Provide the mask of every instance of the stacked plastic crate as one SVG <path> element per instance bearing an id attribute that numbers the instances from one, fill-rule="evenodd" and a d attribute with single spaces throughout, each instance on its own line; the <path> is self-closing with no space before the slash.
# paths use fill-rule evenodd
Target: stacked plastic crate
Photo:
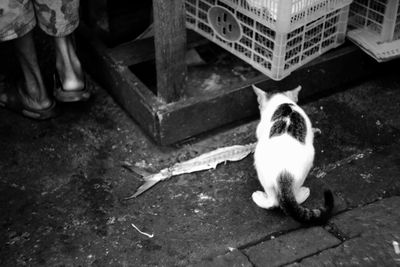
<path id="1" fill-rule="evenodd" d="M 356 0 L 351 4 L 348 37 L 379 62 L 389 60 L 400 56 L 400 7 L 399 0 Z"/>
<path id="2" fill-rule="evenodd" d="M 336 47 L 344 42 L 347 26 L 349 10 L 349 6 L 352 0 L 186 0 L 187 27 L 194 30 L 250 64 L 257 69 L 274 80 L 280 80 L 287 76 L 293 71 L 325 52 Z"/>

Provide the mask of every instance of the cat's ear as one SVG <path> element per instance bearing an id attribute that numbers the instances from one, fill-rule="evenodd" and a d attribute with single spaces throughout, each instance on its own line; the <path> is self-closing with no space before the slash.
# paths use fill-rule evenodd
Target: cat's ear
<path id="1" fill-rule="evenodd" d="M 292 90 L 284 92 L 283 94 L 287 96 L 290 99 L 296 103 L 298 102 L 298 96 L 300 91 L 301 91 L 302 88 L 299 84 L 299 86 Z"/>
<path id="2" fill-rule="evenodd" d="M 262 110 L 264 108 L 267 101 L 267 95 L 264 91 L 257 87 L 253 85 L 252 86 L 253 90 L 257 96 L 257 100 L 259 105 L 259 109 Z"/>

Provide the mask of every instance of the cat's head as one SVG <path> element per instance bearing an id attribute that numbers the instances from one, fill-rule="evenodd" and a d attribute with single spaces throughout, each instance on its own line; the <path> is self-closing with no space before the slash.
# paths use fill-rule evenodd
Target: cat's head
<path id="1" fill-rule="evenodd" d="M 274 92 L 272 93 L 263 91 L 263 90 L 253 85 L 252 86 L 254 91 L 257 96 L 257 100 L 259 105 L 260 110 L 263 110 L 266 106 L 268 102 L 273 96 L 277 94 L 281 94 L 285 96 L 294 102 L 297 103 L 298 99 L 298 95 L 301 89 L 301 85 L 291 90 L 282 92 Z"/>

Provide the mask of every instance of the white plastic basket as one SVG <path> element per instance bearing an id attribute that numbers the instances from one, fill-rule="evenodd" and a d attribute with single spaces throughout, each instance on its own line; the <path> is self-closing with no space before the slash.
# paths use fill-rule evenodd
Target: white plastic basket
<path id="1" fill-rule="evenodd" d="M 353 41 L 369 54 L 375 58 L 378 62 L 387 61 L 400 56 L 400 5 L 399 0 L 355 0 L 351 5 L 350 11 L 349 24 L 351 28 L 348 33 L 349 39 Z"/>
<path id="2" fill-rule="evenodd" d="M 325 52 L 336 47 L 344 42 L 347 25 L 349 6 L 352 0 L 186 0 L 187 27 L 195 31 L 224 48 L 245 61 L 266 75 L 275 80 L 280 80 L 287 76 L 293 71 Z"/>

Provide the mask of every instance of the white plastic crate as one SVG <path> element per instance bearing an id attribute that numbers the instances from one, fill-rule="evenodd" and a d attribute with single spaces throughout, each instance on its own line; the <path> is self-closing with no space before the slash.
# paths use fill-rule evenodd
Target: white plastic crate
<path id="1" fill-rule="evenodd" d="M 356 0 L 351 4 L 350 13 L 349 24 L 351 28 L 348 33 L 348 37 L 379 62 L 386 61 L 400 56 L 400 5 L 399 0 Z"/>
<path id="2" fill-rule="evenodd" d="M 336 47 L 344 42 L 347 26 L 349 7 L 352 0 L 186 0 L 187 27 L 194 30 L 250 64 L 257 69 L 274 80 L 280 80 L 287 76 L 293 71 L 325 52 Z"/>

